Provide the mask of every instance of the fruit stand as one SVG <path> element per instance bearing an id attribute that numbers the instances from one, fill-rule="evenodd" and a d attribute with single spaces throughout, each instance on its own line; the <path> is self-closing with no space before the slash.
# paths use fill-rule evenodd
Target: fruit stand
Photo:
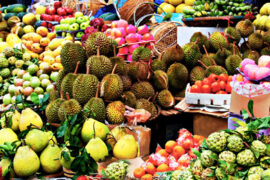
<path id="1" fill-rule="evenodd" d="M 66 179 L 143 180 L 270 180 L 270 3 L 265 3 L 261 8 L 242 0 L 153 0 L 143 1 L 127 0 L 109 1 L 97 0 L 83 1 L 55 0 L 41 1 L 30 4 L 10 4 L 6 6 L 0 6 L 0 179 Z"/>

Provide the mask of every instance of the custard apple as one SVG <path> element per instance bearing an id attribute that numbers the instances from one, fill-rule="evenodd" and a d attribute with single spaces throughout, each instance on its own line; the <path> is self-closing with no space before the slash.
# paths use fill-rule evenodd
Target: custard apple
<path id="1" fill-rule="evenodd" d="M 122 161 L 118 162 L 114 162 L 108 165 L 105 171 L 105 174 L 108 179 L 113 180 L 123 180 L 125 177 L 127 173 L 127 170 L 128 164 Z"/>
<path id="2" fill-rule="evenodd" d="M 261 180 L 261 175 L 257 174 L 251 174 L 253 175 L 249 175 L 247 179 L 248 180 Z"/>
<path id="3" fill-rule="evenodd" d="M 216 179 L 214 173 L 215 172 L 211 169 L 209 168 L 205 168 L 207 169 L 203 170 L 201 177 L 201 180 L 215 180 Z"/>
<path id="4" fill-rule="evenodd" d="M 255 167 L 251 167 L 248 172 L 248 175 L 257 174 L 261 175 L 263 173 L 264 169 L 262 167 L 258 166 L 253 166 Z"/>
<path id="5" fill-rule="evenodd" d="M 15 55 L 14 49 L 10 47 L 6 47 L 3 51 L 3 52 L 6 57 L 7 58 Z"/>
<path id="6" fill-rule="evenodd" d="M 262 157 L 260 160 L 260 163 L 261 167 L 268 169 L 270 169 L 270 164 L 264 160 L 270 161 L 270 157 L 268 156 L 264 156 L 266 157 Z"/>
<path id="7" fill-rule="evenodd" d="M 215 176 L 216 176 L 218 180 L 222 180 L 227 177 L 225 172 L 222 168 L 218 167 L 217 167 L 215 171 Z"/>
<path id="8" fill-rule="evenodd" d="M 248 131 L 248 127 L 238 126 L 240 127 L 238 127 L 234 130 L 241 134 L 244 140 L 250 140 L 251 138 L 247 133 L 246 131 Z"/>
<path id="9" fill-rule="evenodd" d="M 204 171 L 202 164 L 201 165 L 201 160 L 199 159 L 197 159 L 194 163 L 192 167 L 192 172 L 194 176 L 194 177 L 196 180 L 200 180 L 201 178 L 200 177 L 202 173 L 203 169 Z"/>
<path id="10" fill-rule="evenodd" d="M 189 180 L 193 180 L 193 176 L 191 172 L 188 170 L 186 169 L 180 172 L 178 177 L 180 178 L 178 179 Z"/>
<path id="11" fill-rule="evenodd" d="M 225 173 L 229 175 L 233 175 L 235 172 L 237 168 L 237 164 L 229 163 L 221 163 L 219 164 L 220 168 L 222 168 L 225 172 Z"/>
<path id="12" fill-rule="evenodd" d="M 16 57 L 12 56 L 8 58 L 8 60 L 9 64 L 14 65 L 15 65 L 16 61 L 17 61 Z"/>
<path id="13" fill-rule="evenodd" d="M 177 170 L 172 173 L 172 177 L 171 180 L 179 180 L 179 174 L 182 172 L 179 170 Z"/>
<path id="14" fill-rule="evenodd" d="M 262 178 L 262 180 L 269 180 L 270 178 L 270 169 L 266 169 L 268 170 L 264 170 L 261 176 Z"/>
<path id="15" fill-rule="evenodd" d="M 3 68 L 5 69 L 1 69 L 0 72 L 0 76 L 2 76 L 4 78 L 8 78 L 9 77 L 11 73 L 9 69 L 10 68 Z"/>
<path id="16" fill-rule="evenodd" d="M 231 163 L 235 163 L 236 157 L 236 156 L 233 152 L 229 151 L 224 151 L 220 153 L 219 156 L 219 160 L 226 161 L 224 162 Z"/>
<path id="17" fill-rule="evenodd" d="M 209 149 L 215 152 L 220 152 L 224 150 L 226 146 L 226 137 L 224 132 L 215 132 L 211 134 L 207 137 L 206 143 Z"/>
<path id="18" fill-rule="evenodd" d="M 9 63 L 7 59 L 5 58 L 0 58 L 0 68 L 5 68 L 9 66 Z"/>
<path id="19" fill-rule="evenodd" d="M 264 155 L 266 151 L 267 148 L 265 144 L 262 142 L 258 140 L 256 140 L 252 142 L 251 147 L 252 150 L 259 153 L 260 155 Z"/>
<path id="20" fill-rule="evenodd" d="M 228 142 L 227 147 L 230 151 L 235 152 L 240 152 L 244 146 L 243 141 L 239 136 L 235 135 L 230 135 L 232 136 L 229 136 L 227 140 Z"/>
<path id="21" fill-rule="evenodd" d="M 217 158 L 217 154 L 213 152 L 210 150 L 206 150 L 202 152 L 200 157 L 202 165 L 205 167 L 209 167 L 213 165 L 214 165 L 215 161 L 216 163 Z"/>
<path id="22" fill-rule="evenodd" d="M 236 159 L 238 164 L 244 166 L 250 166 L 254 165 L 255 162 L 256 164 L 256 159 L 254 154 L 251 150 L 247 149 L 246 149 L 242 151 L 237 154 L 237 158 Z"/>

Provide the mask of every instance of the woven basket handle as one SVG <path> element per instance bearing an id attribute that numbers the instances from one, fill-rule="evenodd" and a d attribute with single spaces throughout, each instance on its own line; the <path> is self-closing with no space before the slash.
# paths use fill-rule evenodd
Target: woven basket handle
<path id="1" fill-rule="evenodd" d="M 149 2 L 143 2 L 137 5 L 133 15 L 134 23 L 135 25 L 136 23 L 136 14 L 137 10 L 141 5 L 146 4 L 151 4 L 157 6 L 159 6 L 155 3 Z"/>

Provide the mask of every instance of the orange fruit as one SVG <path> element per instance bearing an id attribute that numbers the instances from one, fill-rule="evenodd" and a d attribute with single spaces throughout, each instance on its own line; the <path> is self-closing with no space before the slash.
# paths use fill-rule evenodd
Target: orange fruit
<path id="1" fill-rule="evenodd" d="M 182 166 L 178 166 L 176 170 L 180 170 L 181 171 L 185 169 L 186 168 Z"/>
<path id="2" fill-rule="evenodd" d="M 156 173 L 156 167 L 151 163 L 149 163 L 146 167 L 145 169 L 146 173 L 151 174 L 152 174 L 152 175 Z"/>
<path id="3" fill-rule="evenodd" d="M 173 156 L 177 159 L 183 155 L 184 153 L 185 155 L 185 150 L 182 146 L 178 145 L 173 148 L 173 153 L 172 151 Z"/>
<path id="4" fill-rule="evenodd" d="M 199 135 L 195 135 L 193 136 L 194 142 L 199 143 L 200 141 L 204 139 L 204 137 Z"/>
<path id="5" fill-rule="evenodd" d="M 162 156 L 167 157 L 169 156 L 167 155 L 169 155 L 165 149 L 162 149 L 157 152 Z"/>
<path id="6" fill-rule="evenodd" d="M 146 174 L 142 176 L 141 179 L 142 180 L 152 180 L 152 175 L 150 174 Z"/>
<path id="7" fill-rule="evenodd" d="M 157 172 L 164 172 L 169 171 L 169 166 L 168 165 L 163 163 L 164 164 L 160 164 L 157 168 Z"/>
<path id="8" fill-rule="evenodd" d="M 168 153 L 172 153 L 173 152 L 173 148 L 177 145 L 176 141 L 170 140 L 171 141 L 167 141 L 166 145 L 165 143 L 165 148 Z"/>
<path id="9" fill-rule="evenodd" d="M 135 169 L 133 173 L 134 177 L 137 178 L 141 178 L 144 174 L 145 176 L 145 170 L 141 167 L 139 167 Z"/>

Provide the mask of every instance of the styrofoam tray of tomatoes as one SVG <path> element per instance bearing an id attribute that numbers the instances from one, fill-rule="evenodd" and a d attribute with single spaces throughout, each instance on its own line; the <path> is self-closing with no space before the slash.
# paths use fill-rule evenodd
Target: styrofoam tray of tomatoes
<path id="1" fill-rule="evenodd" d="M 231 90 L 232 90 L 231 86 L 232 76 L 229 76 L 224 74 L 218 75 L 212 74 L 207 78 L 205 78 L 201 81 L 196 81 L 192 86 L 189 84 L 187 85 L 185 97 L 185 102 L 188 104 L 205 105 L 209 105 L 226 106 L 230 105 L 231 97 Z"/>

